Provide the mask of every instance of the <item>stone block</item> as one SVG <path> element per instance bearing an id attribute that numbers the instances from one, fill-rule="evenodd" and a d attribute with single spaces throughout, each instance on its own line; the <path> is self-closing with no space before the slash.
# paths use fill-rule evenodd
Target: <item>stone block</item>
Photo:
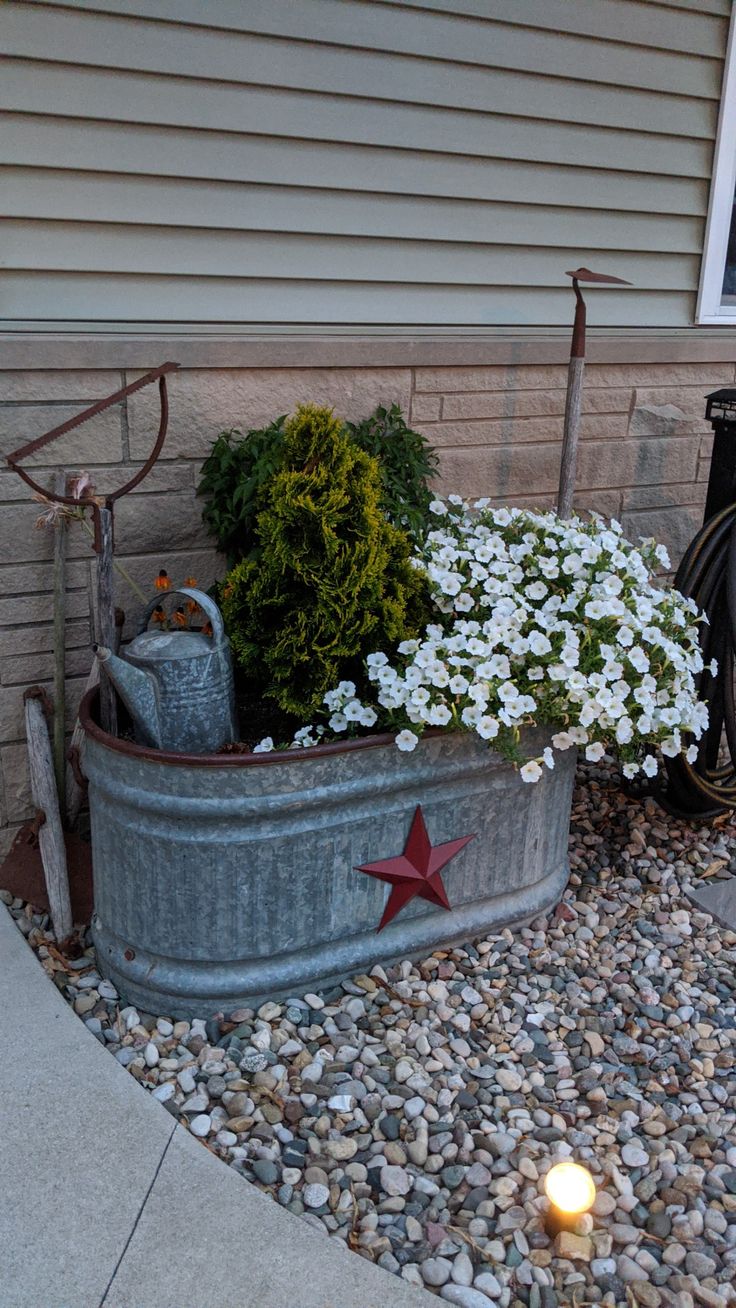
<path id="1" fill-rule="evenodd" d="M 0 826 L 0 864 L 4 860 L 10 849 L 19 828 L 19 824 L 12 824 L 14 825 Z M 0 820 L 5 811 L 2 793 L 2 787 L 0 782 Z"/>
<path id="2" fill-rule="evenodd" d="M 414 394 L 412 398 L 410 419 L 412 424 L 420 422 L 434 422 L 440 419 L 442 407 L 442 396 L 434 394 Z"/>
<path id="3" fill-rule="evenodd" d="M 38 503 L 29 499 L 25 502 L 5 506 L 0 517 L 0 554 L 3 564 L 21 564 L 49 562 L 53 556 L 53 531 L 49 529 L 37 529 L 37 521 L 42 510 Z M 91 550 L 91 540 L 80 526 L 69 531 L 67 549 L 69 560 L 89 558 Z"/>
<path id="4" fill-rule="evenodd" d="M 53 588 L 53 564 L 49 562 L 39 562 L 33 563 L 20 563 L 0 567 L 0 590 L 5 597 L 32 593 L 51 592 Z M 66 567 L 67 591 L 87 587 L 88 567 L 85 560 L 68 561 Z"/>
<path id="5" fill-rule="evenodd" d="M 26 743 L 3 745 L 0 751 L 0 764 L 2 768 L 4 799 L 4 811 L 0 816 L 0 825 L 5 826 L 11 823 L 24 822 L 32 816 L 33 812 L 28 766 Z"/>
<path id="6" fill-rule="evenodd" d="M 53 628 L 50 622 L 26 627 L 4 629 L 0 631 L 0 658 L 17 656 L 53 650 Z M 69 621 L 65 627 L 65 645 L 68 650 L 79 648 L 90 643 L 89 621 Z"/>
<path id="7" fill-rule="evenodd" d="M 554 492 L 558 486 L 560 449 L 558 442 L 449 448 L 441 452 L 442 488 L 466 495 L 503 497 Z M 581 443 L 577 483 L 579 492 L 645 484 L 657 485 L 676 482 L 694 483 L 697 462 L 698 438 L 652 438 L 640 441 L 589 441 Z"/>
<path id="8" fill-rule="evenodd" d="M 669 403 L 661 404 L 642 404 L 638 398 L 630 416 L 629 435 L 634 437 L 667 436 L 675 437 L 679 435 L 705 433 L 710 431 L 709 425 L 704 423 L 703 419 L 689 415 L 677 405 Z"/>
<path id="9" fill-rule="evenodd" d="M 15 655 L 6 655 L 0 662 L 0 670 L 3 685 L 12 685 L 21 684 L 25 686 L 51 680 L 53 673 L 53 655 L 50 649 L 29 651 Z M 67 651 L 65 663 L 67 678 L 85 677 L 88 675 L 93 657 L 89 638 L 83 645 Z"/>
<path id="10" fill-rule="evenodd" d="M 33 623 L 42 623 L 50 621 L 53 615 L 53 605 L 52 596 L 48 593 L 31 593 L 26 595 L 6 597 L 0 607 L 0 628 L 15 626 L 24 629 L 24 624 Z M 66 600 L 66 620 L 87 617 L 89 609 L 87 590 L 67 591 Z"/>
<path id="11" fill-rule="evenodd" d="M 644 406 L 672 404 L 676 406 L 689 416 L 704 419 L 707 395 L 709 391 L 717 388 L 718 384 L 709 385 L 707 378 L 699 383 L 691 385 L 677 385 L 662 387 L 636 387 L 636 403 Z"/>
<path id="12" fill-rule="evenodd" d="M 636 545 L 641 537 L 654 537 L 657 542 L 665 545 L 669 553 L 672 562 L 676 566 L 702 522 L 702 511 L 701 507 L 679 506 L 674 507 L 624 512 L 622 522 L 625 534 Z"/>
<path id="13" fill-rule="evenodd" d="M 299 403 L 313 403 L 331 406 L 341 416 L 352 419 L 368 416 L 378 404 L 397 403 L 408 414 L 411 392 L 411 373 L 408 368 L 342 369 L 263 369 L 193 370 L 181 371 L 169 379 L 170 421 L 162 458 L 186 457 L 202 460 L 209 451 L 211 444 L 221 430 L 236 427 L 243 431 L 267 424 L 279 415 L 292 412 Z M 158 423 L 158 401 L 156 388 L 147 388 L 130 397 L 128 404 L 130 451 L 133 458 L 144 458 L 151 447 Z M 130 373 L 129 381 L 138 375 Z"/>
<path id="14" fill-rule="evenodd" d="M 106 464 L 119 462 L 122 458 L 122 411 L 119 405 L 95 416 L 81 426 L 60 437 L 49 446 L 23 461 L 23 466 L 29 469 L 65 467 L 72 471 L 85 469 L 88 463 Z M 84 406 L 13 405 L 0 407 L 0 453 L 4 456 L 79 413 Z"/>
<path id="15" fill-rule="evenodd" d="M 520 390 L 510 387 L 504 390 L 451 393 L 443 397 L 442 412 L 443 420 L 463 419 L 502 418 L 510 421 L 530 416 L 560 416 L 564 414 L 565 404 L 565 391 L 561 388 L 530 390 Z M 436 398 L 427 395 L 426 399 Z"/>
<path id="16" fill-rule="evenodd" d="M 630 385 L 638 387 L 665 388 L 674 387 L 703 386 L 705 390 L 733 384 L 735 373 L 734 364 L 689 363 L 655 364 L 630 362 L 617 364 L 587 364 L 585 372 L 585 387 L 614 387 Z"/>
<path id="17" fill-rule="evenodd" d="M 0 742 L 23 742 L 25 738 L 24 704 L 23 697 L 26 687 L 25 683 L 12 686 L 0 686 Z M 85 677 L 67 680 L 65 698 L 65 723 L 67 731 L 72 731 L 76 719 L 80 700 L 85 684 Z M 42 685 L 53 699 L 51 681 L 28 683 Z"/>
<path id="18" fill-rule="evenodd" d="M 456 446 L 485 446 L 533 442 L 538 443 L 549 442 L 559 446 L 563 435 L 563 417 L 523 417 L 510 413 L 503 417 L 474 421 L 424 423 L 416 424 L 434 447 L 439 450 Z M 580 426 L 581 438 L 624 440 L 629 418 L 623 414 L 583 414 Z M 444 402 L 446 406 L 452 397 L 446 397 Z"/>
<path id="19" fill-rule="evenodd" d="M 515 389 L 544 389 L 565 387 L 568 367 L 559 365 L 532 366 L 531 365 L 506 365 L 443 367 L 420 367 L 415 370 L 415 388 L 417 392 L 435 392 L 446 394 L 450 392 L 491 391 L 501 391 Z"/>
<path id="20" fill-rule="evenodd" d="M 115 518 L 115 536 L 118 555 L 149 553 L 161 555 L 161 566 L 166 566 L 166 560 L 173 551 L 203 548 L 211 544 L 201 518 L 201 503 L 191 491 L 169 493 L 160 500 L 150 495 L 128 495 L 117 503 Z"/>
<path id="21" fill-rule="evenodd" d="M 683 505 L 698 506 L 702 518 L 702 506 L 705 500 L 706 486 L 702 481 L 689 484 L 634 486 L 623 491 L 623 511 L 665 508 L 678 508 Z"/>
<path id="22" fill-rule="evenodd" d="M 115 370 L 6 370 L 0 371 L 0 402 L 73 401 L 79 405 L 79 410 L 114 392 L 123 385 L 120 372 Z"/>
<path id="23" fill-rule="evenodd" d="M 584 385 L 582 397 L 582 412 L 587 413 L 629 413 L 633 407 L 634 399 L 634 388 L 630 386 L 612 387 L 590 387 Z"/>

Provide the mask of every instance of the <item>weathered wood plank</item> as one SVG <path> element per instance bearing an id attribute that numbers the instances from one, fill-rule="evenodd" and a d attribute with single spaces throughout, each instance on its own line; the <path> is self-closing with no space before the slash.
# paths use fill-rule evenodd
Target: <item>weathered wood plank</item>
<path id="1" fill-rule="evenodd" d="M 53 925 L 57 940 L 64 940 L 71 932 L 73 926 L 64 840 L 55 779 L 51 745 L 41 697 L 42 693 L 38 687 L 31 687 L 25 694 L 25 717 L 32 799 L 38 814 L 43 814 L 43 821 L 39 818 L 38 837 Z"/>
<path id="2" fill-rule="evenodd" d="M 96 619 L 96 643 L 112 651 L 115 643 L 115 620 L 113 554 L 113 522 L 111 509 L 101 508 L 99 512 L 99 548 L 96 563 L 97 600 Z M 117 735 L 117 707 L 114 687 L 104 669 L 100 677 L 100 719 L 103 729 L 113 735 Z"/>
<path id="3" fill-rule="evenodd" d="M 66 798 L 65 783 L 65 728 L 66 672 L 65 626 L 66 618 L 66 561 L 68 528 L 66 519 L 61 517 L 54 528 L 53 587 L 53 629 L 54 661 L 53 698 L 54 707 L 53 730 L 53 743 L 54 765 L 59 806 L 62 824 L 65 819 Z M 62 495 L 66 493 L 67 476 L 63 470 L 55 474 L 52 485 L 54 492 Z"/>

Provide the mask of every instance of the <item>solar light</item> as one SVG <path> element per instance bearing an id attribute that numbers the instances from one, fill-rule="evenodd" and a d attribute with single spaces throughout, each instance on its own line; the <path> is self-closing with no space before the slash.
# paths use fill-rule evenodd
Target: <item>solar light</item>
<path id="1" fill-rule="evenodd" d="M 564 1161 L 553 1166 L 546 1175 L 544 1181 L 544 1188 L 551 1206 L 547 1221 L 548 1234 L 555 1235 L 561 1230 L 572 1230 L 578 1218 L 592 1207 L 596 1197 L 596 1188 L 591 1174 L 582 1166 L 570 1161 Z"/>

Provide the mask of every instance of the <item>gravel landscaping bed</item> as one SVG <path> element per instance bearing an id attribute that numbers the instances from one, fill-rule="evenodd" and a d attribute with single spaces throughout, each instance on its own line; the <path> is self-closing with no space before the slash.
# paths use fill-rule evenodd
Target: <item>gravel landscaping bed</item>
<path id="1" fill-rule="evenodd" d="M 682 895 L 685 886 L 697 877 L 722 875 L 736 859 L 736 823 L 700 829 L 665 816 L 651 800 L 636 802 L 621 795 L 616 774 L 601 766 L 584 769 L 573 809 L 570 885 L 558 910 L 530 927 L 353 978 L 334 991 L 296 996 L 208 1021 L 178 1022 L 122 1006 L 111 983 L 100 980 L 90 948 L 71 961 L 58 954 L 44 917 L 16 900 L 10 909 L 50 976 L 98 1040 L 174 1115 L 213 1151 L 292 1212 L 405 1280 L 425 1286 L 459 1308 L 527 1305 L 531 1308 L 592 1304 L 722 1308 L 736 1300 L 736 935 L 720 928 Z M 600 1188 L 593 1212 L 553 1241 L 545 1234 L 542 1178 L 552 1163 L 566 1156 L 587 1164 Z"/>

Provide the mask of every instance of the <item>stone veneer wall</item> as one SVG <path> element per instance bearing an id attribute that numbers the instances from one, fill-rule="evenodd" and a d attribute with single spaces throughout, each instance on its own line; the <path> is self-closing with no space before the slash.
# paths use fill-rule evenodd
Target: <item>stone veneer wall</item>
<path id="1" fill-rule="evenodd" d="M 192 573 L 207 588 L 221 567 L 204 531 L 194 491 L 201 462 L 214 436 L 225 427 L 261 425 L 305 400 L 326 403 L 350 418 L 367 415 L 377 403 L 398 403 L 441 453 L 441 489 L 521 505 L 552 506 L 557 481 L 566 375 L 564 364 L 496 366 L 189 369 L 170 380 L 170 429 L 160 462 L 138 490 L 120 502 L 116 512 L 117 555 L 145 590 L 163 565 L 176 583 Z M 703 422 L 704 392 L 736 381 L 733 363 L 589 364 L 586 376 L 577 505 L 620 518 L 629 537 L 654 534 L 678 557 L 701 519 L 710 455 L 710 427 Z M 20 479 L 4 466 L 0 472 L 0 582 L 0 858 L 19 824 L 30 816 L 22 699 L 24 687 L 36 682 L 49 686 L 52 669 L 52 533 L 34 527 L 39 511 Z M 138 376 L 138 372 L 60 370 L 0 372 L 0 454 L 5 454 Z M 53 466 L 36 458 L 35 467 L 90 471 L 101 492 L 125 481 L 151 448 L 159 413 L 155 386 L 100 416 L 54 445 Z M 90 614 L 91 544 L 80 527 L 70 531 L 67 605 L 68 719 L 71 726 L 90 663 Z M 138 601 L 121 585 L 118 603 L 134 616 Z"/>

